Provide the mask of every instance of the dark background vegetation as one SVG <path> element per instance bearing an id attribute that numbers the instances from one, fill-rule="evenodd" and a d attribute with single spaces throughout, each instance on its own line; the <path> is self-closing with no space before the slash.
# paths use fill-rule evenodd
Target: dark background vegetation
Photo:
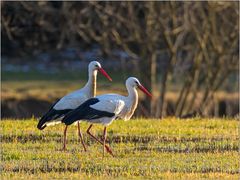
<path id="1" fill-rule="evenodd" d="M 81 84 L 75 85 L 77 81 L 85 82 L 87 65 L 90 60 L 99 60 L 113 78 L 115 83 L 110 84 L 105 81 L 99 82 L 100 93 L 110 88 L 111 92 L 124 91 L 124 81 L 129 76 L 136 76 L 153 93 L 154 97 L 151 102 L 148 98 L 141 97 L 141 101 L 136 115 L 160 118 L 166 116 L 189 117 L 198 115 L 203 116 L 237 116 L 239 112 L 238 81 L 239 61 L 239 2 L 128 2 L 50 2 L 45 1 L 39 2 L 1 2 L 1 22 L 2 102 L 2 117 L 28 117 L 32 115 L 40 116 L 53 101 L 71 90 L 79 88 Z"/>

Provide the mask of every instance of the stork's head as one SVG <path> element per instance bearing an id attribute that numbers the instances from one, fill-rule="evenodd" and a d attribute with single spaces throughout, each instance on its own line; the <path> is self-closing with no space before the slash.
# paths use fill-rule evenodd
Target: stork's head
<path id="1" fill-rule="evenodd" d="M 111 81 L 112 81 L 111 77 L 107 74 L 105 70 L 101 67 L 101 64 L 97 61 L 91 61 L 89 64 L 88 68 L 89 72 L 93 73 L 98 71 L 104 75 L 105 77 Z"/>
<path id="2" fill-rule="evenodd" d="M 126 81 L 126 86 L 128 87 L 129 86 L 133 88 L 138 88 L 143 92 L 150 97 L 152 97 L 151 93 L 149 92 L 148 91 L 143 85 L 142 86 L 140 82 L 137 78 L 133 77 L 129 77 Z"/>

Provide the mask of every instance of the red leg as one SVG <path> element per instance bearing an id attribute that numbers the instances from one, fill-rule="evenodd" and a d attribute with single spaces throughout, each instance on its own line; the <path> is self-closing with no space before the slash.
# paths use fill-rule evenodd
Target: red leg
<path id="1" fill-rule="evenodd" d="M 91 134 L 90 130 L 93 125 L 91 124 L 87 130 L 87 133 L 94 139 L 101 144 L 104 145 L 104 143 L 98 139 L 92 134 Z M 110 148 L 110 147 L 105 144 L 105 146 L 102 146 L 106 148 L 107 152 L 111 154 L 113 156 L 114 156 L 111 149 Z"/>
<path id="2" fill-rule="evenodd" d="M 66 134 L 68 125 L 67 127 L 67 124 L 64 130 L 64 136 L 63 149 L 61 150 L 65 151 L 66 149 Z"/>
<path id="3" fill-rule="evenodd" d="M 103 138 L 103 158 L 105 155 L 105 145 L 107 134 L 106 127 L 104 127 Z"/>
<path id="4" fill-rule="evenodd" d="M 78 121 L 78 132 L 82 146 L 83 146 L 85 153 L 87 151 L 83 138 L 80 127 L 80 123 Z"/>

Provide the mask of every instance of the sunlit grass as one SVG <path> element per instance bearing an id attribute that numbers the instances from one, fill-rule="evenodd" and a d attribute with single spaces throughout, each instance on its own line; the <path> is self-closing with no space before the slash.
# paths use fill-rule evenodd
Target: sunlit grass
<path id="1" fill-rule="evenodd" d="M 1 95 L 2 99 L 11 98 L 21 99 L 25 99 L 31 97 L 38 99 L 51 101 L 52 100 L 63 96 L 68 93 L 83 87 L 87 81 L 87 70 L 84 70 L 84 72 L 77 72 L 65 71 L 57 73 L 53 73 L 31 72 L 23 73 L 25 72 L 2 72 Z M 114 81 L 110 82 L 104 77 L 100 73 L 98 76 L 98 94 L 108 93 L 114 91 L 117 93 L 122 93 L 126 92 L 124 82 L 126 78 L 118 75 L 118 73 L 109 71 L 109 73 Z"/>
<path id="2" fill-rule="evenodd" d="M 66 70 L 60 72 L 50 73 L 45 73 L 36 71 L 24 72 L 10 72 L 2 71 L 1 96 L 2 99 L 22 99 L 33 98 L 42 100 L 46 100 L 50 102 L 84 86 L 87 81 L 87 69 L 84 70 L 71 72 Z M 97 95 L 108 93 L 117 93 L 121 94 L 126 95 L 127 93 L 125 85 L 125 80 L 130 76 L 134 76 L 138 77 L 139 76 L 130 71 L 125 72 L 121 73 L 108 69 L 107 71 L 114 81 L 110 82 L 104 77 L 100 73 L 98 76 L 97 91 Z M 177 98 L 181 87 L 180 83 L 170 83 L 168 90 L 166 94 L 166 99 L 170 100 L 175 102 Z M 234 91 L 230 93 L 223 91 L 218 91 L 215 95 L 216 99 L 233 100 L 238 99 L 238 92 Z M 196 94 L 196 99 L 200 100 L 203 95 L 201 91 Z M 156 98 L 160 95 L 158 89 L 153 93 Z M 141 99 L 143 97 L 143 93 L 139 93 Z"/>
<path id="3" fill-rule="evenodd" d="M 70 178 L 74 179 L 83 178 L 126 178 L 181 179 L 194 179 L 198 178 L 215 179 L 237 179 L 237 175 L 239 168 L 238 158 L 239 140 L 237 131 L 238 121 L 229 119 L 200 119 L 200 118 L 184 120 L 172 118 L 168 118 L 163 120 L 137 119 L 128 121 L 117 120 L 108 127 L 108 140 L 116 157 L 112 157 L 107 154 L 105 158 L 102 158 L 102 146 L 98 144 L 87 136 L 85 132 L 89 124 L 82 122 L 81 126 L 88 149 L 85 153 L 78 140 L 76 126 L 70 126 L 67 135 L 68 139 L 67 146 L 67 152 L 61 151 L 62 141 L 63 125 L 52 126 L 40 131 L 36 128 L 37 123 L 37 119 L 25 120 L 4 120 L 0 122 L 2 130 L 2 173 L 3 177 L 7 179 L 27 178 Z M 102 134 L 103 127 L 100 125 L 94 125 L 91 131 L 100 138 Z"/>

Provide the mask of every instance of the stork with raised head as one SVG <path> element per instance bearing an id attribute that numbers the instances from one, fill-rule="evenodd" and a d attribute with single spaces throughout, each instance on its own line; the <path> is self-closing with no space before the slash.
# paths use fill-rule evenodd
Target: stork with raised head
<path id="1" fill-rule="evenodd" d="M 96 61 L 93 61 L 89 63 L 88 70 L 88 80 L 85 86 L 81 89 L 75 91 L 63 97 L 52 105 L 50 109 L 48 111 L 39 121 L 37 128 L 41 130 L 48 126 L 53 125 L 60 123 L 62 119 L 66 114 L 80 106 L 83 103 L 90 98 L 95 97 L 96 93 L 96 87 L 97 73 L 98 71 L 111 81 L 112 81 L 111 77 L 107 74 L 103 68 L 102 68 L 100 63 Z M 79 120 L 78 123 L 78 134 L 85 151 L 86 151 L 86 148 L 83 139 L 79 123 Z M 66 139 L 67 125 L 64 130 L 64 141 L 63 150 L 66 150 Z"/>
<path id="2" fill-rule="evenodd" d="M 141 84 L 137 78 L 133 77 L 129 77 L 126 81 L 126 87 L 128 92 L 128 96 L 124 96 L 116 94 L 108 94 L 96 96 L 95 98 L 91 98 L 82 104 L 74 110 L 68 113 L 61 121 L 67 126 L 79 120 L 86 121 L 90 122 L 91 124 L 87 131 L 90 136 L 103 145 L 103 157 L 105 152 L 106 147 L 107 152 L 113 155 L 112 151 L 111 151 L 110 147 L 105 144 L 106 140 L 107 132 L 107 126 L 111 124 L 114 120 L 118 118 L 126 120 L 129 120 L 133 115 L 138 103 L 138 95 L 137 88 L 144 92 L 147 96 L 153 97 Z M 103 137 L 103 141 L 96 138 L 90 131 L 94 123 L 100 123 L 104 125 Z"/>

